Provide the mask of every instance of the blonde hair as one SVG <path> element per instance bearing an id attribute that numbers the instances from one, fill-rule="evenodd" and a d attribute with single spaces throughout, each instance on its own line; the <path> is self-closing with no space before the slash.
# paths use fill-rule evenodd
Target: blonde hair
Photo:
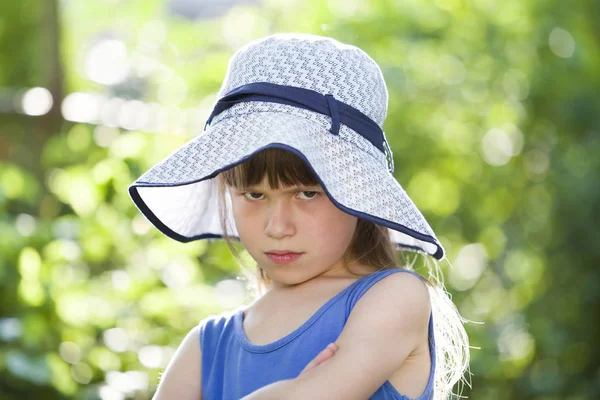
<path id="1" fill-rule="evenodd" d="M 275 189 L 299 185 L 310 186 L 319 184 L 317 179 L 305 163 L 293 153 L 279 148 L 269 148 L 258 153 L 251 158 L 219 174 L 217 178 L 221 213 L 220 218 L 225 240 L 232 253 L 246 271 L 242 270 L 255 296 L 260 298 L 270 285 L 270 281 L 261 268 L 248 268 L 229 234 L 225 193 L 227 187 L 231 187 L 244 189 L 261 183 L 266 175 L 270 188 Z M 423 256 L 427 262 L 428 278 L 419 274 L 426 283 L 430 293 L 434 323 L 434 331 L 436 346 L 436 366 L 434 384 L 435 399 L 445 400 L 454 397 L 461 397 L 463 382 L 470 384 L 464 380 L 463 376 L 469 365 L 469 350 L 468 337 L 463 325 L 467 320 L 462 318 L 444 287 L 442 274 L 438 263 L 429 256 Z M 387 269 L 402 269 L 397 256 L 404 257 L 405 253 L 397 250 L 392 242 L 387 228 L 359 218 L 353 237 L 343 258 L 348 266 L 360 260 L 361 265 L 372 268 L 372 272 Z M 412 271 L 417 256 L 410 262 L 403 268 Z M 460 390 L 458 394 L 453 393 L 452 389 L 458 381 Z"/>

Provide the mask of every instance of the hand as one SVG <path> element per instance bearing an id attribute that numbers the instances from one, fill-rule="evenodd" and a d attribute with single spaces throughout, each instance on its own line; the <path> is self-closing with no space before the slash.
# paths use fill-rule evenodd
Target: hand
<path id="1" fill-rule="evenodd" d="M 303 370 L 300 375 L 308 370 L 317 366 L 329 359 L 335 354 L 339 347 L 334 343 L 330 343 L 327 347 L 314 358 Z"/>

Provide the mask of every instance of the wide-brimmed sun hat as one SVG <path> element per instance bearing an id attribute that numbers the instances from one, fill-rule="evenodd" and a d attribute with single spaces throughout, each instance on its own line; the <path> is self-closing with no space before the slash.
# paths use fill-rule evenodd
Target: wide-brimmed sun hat
<path id="1" fill-rule="evenodd" d="M 139 210 L 165 235 L 181 242 L 223 237 L 218 196 L 217 175 L 268 148 L 286 149 L 301 158 L 315 175 L 332 202 L 344 212 L 389 228 L 392 241 L 400 248 L 428 254 L 439 260 L 444 259 L 444 250 L 428 223 L 393 175 L 393 157 L 382 128 L 387 114 L 388 93 L 380 68 L 363 50 L 330 38 L 305 34 L 276 34 L 250 43 L 236 52 L 230 60 L 225 78 L 204 131 L 148 170 L 129 187 L 129 193 Z M 228 216 L 231 228 L 230 236 L 239 237 L 231 212 L 231 200 L 227 194 Z"/>

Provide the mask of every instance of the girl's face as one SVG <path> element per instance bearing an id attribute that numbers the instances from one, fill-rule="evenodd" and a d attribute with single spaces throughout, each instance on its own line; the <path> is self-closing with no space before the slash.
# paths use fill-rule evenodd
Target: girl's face
<path id="1" fill-rule="evenodd" d="M 242 244 L 259 265 L 273 281 L 273 287 L 284 287 L 302 283 L 322 274 L 334 276 L 346 275 L 350 274 L 342 259 L 350 243 L 357 225 L 357 218 L 338 209 L 329 199 L 320 185 L 271 189 L 265 176 L 262 183 L 245 191 L 230 187 L 233 215 Z M 268 257 L 266 253 L 275 250 L 286 250 L 303 254 L 289 264 L 278 264 Z"/>

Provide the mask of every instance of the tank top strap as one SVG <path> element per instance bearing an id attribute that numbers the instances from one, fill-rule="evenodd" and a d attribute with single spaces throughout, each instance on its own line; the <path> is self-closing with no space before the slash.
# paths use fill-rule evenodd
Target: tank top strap
<path id="1" fill-rule="evenodd" d="M 353 288 L 349 294 L 346 309 L 346 319 L 349 317 L 350 313 L 356 304 L 365 293 L 377 282 L 386 277 L 395 273 L 409 273 L 416 276 L 422 281 L 423 281 L 421 276 L 415 272 L 410 270 L 394 268 L 396 269 L 388 269 L 375 272 L 360 279 L 360 282 Z"/>

